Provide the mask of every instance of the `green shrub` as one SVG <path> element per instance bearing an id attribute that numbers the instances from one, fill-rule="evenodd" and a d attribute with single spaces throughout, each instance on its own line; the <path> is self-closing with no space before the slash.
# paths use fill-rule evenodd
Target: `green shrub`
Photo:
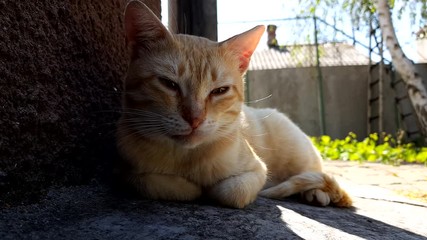
<path id="1" fill-rule="evenodd" d="M 355 133 L 350 133 L 345 139 L 339 140 L 341 139 L 332 140 L 330 136 L 311 137 L 312 141 L 319 151 L 324 159 L 335 160 L 380 162 L 390 164 L 398 165 L 402 163 L 422 163 L 427 165 L 427 147 L 417 147 L 412 143 L 402 143 L 394 138 L 390 135 L 384 134 L 380 137 L 375 133 L 371 134 L 362 141 L 358 141 Z"/>

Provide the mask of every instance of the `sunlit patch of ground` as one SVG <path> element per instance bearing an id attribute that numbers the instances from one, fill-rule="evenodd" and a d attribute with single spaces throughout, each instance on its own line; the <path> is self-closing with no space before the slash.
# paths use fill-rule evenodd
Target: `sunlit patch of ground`
<path id="1" fill-rule="evenodd" d="M 425 202 L 427 203 L 427 193 L 426 191 L 416 190 L 401 190 L 397 191 L 394 191 L 398 194 L 409 198 L 415 200 Z"/>

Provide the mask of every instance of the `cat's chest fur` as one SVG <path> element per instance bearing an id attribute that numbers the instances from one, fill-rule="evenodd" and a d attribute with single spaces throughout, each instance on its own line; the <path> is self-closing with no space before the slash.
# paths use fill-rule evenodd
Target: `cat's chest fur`
<path id="1" fill-rule="evenodd" d="M 135 167 L 133 170 L 135 174 L 140 174 L 153 173 L 157 174 L 179 176 L 184 178 L 201 186 L 208 186 L 228 177 L 241 174 L 246 169 L 245 162 L 248 156 L 253 154 L 248 149 L 247 143 L 234 136 L 233 142 L 229 139 L 199 147 L 196 149 L 186 149 L 170 143 L 164 143 L 160 144 L 155 142 L 139 140 L 137 148 L 131 147 L 135 150 L 130 153 L 134 156 L 129 159 L 134 159 L 133 164 Z M 248 157 L 254 158 L 253 155 Z"/>

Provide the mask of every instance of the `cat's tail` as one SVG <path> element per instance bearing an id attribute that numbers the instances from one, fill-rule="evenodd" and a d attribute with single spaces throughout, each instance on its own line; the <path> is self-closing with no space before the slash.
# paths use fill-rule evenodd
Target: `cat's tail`
<path id="1" fill-rule="evenodd" d="M 350 197 L 339 185 L 335 179 L 322 172 L 305 172 L 294 176 L 279 184 L 261 191 L 259 195 L 264 197 L 276 199 L 281 199 L 290 196 L 294 194 L 301 193 L 304 199 L 310 203 L 317 204 L 325 206 L 330 204 L 339 207 L 352 207 L 352 201 Z"/>

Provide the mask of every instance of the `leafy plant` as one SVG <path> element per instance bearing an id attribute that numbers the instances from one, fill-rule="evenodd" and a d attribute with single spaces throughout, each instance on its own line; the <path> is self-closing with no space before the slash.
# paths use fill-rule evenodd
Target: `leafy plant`
<path id="1" fill-rule="evenodd" d="M 351 133 L 344 139 L 337 139 L 333 140 L 330 136 L 311 137 L 312 142 L 320 152 L 324 159 L 334 160 L 379 162 L 390 164 L 398 165 L 402 163 L 424 163 L 427 167 L 427 147 L 418 147 L 411 143 L 403 143 L 398 139 L 393 138 L 390 134 L 381 134 L 381 136 L 374 132 L 362 141 L 358 141 L 355 133 Z"/>

